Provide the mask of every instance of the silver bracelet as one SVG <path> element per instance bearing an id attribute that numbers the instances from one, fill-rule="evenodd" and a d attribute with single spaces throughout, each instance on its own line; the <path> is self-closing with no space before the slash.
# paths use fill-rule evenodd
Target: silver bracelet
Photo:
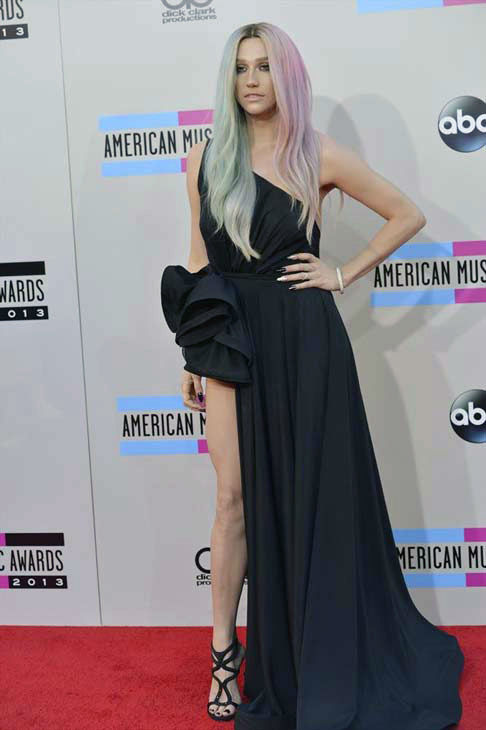
<path id="1" fill-rule="evenodd" d="M 342 275 L 341 271 L 339 267 L 336 267 L 337 276 L 341 294 L 345 293 L 344 292 L 344 288 Z"/>

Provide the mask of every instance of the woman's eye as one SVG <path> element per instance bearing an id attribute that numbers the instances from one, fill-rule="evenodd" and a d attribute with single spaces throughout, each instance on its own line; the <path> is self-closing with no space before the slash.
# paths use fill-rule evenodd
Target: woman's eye
<path id="1" fill-rule="evenodd" d="M 264 64 L 260 64 L 260 68 L 264 68 L 265 70 L 269 70 L 269 64 L 265 63 Z M 246 68 L 242 66 L 237 66 L 236 69 L 237 73 L 238 73 Z"/>

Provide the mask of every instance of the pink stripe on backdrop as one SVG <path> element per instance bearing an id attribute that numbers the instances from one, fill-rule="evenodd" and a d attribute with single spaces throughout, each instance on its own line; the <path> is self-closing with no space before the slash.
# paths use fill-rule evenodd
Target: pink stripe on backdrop
<path id="1" fill-rule="evenodd" d="M 8 576 L 0 576 L 0 589 L 5 589 L 9 588 Z"/>
<path id="2" fill-rule="evenodd" d="M 464 528 L 464 542 L 486 542 L 486 528 Z"/>
<path id="3" fill-rule="evenodd" d="M 486 587 L 486 573 L 466 573 L 466 587 Z"/>
<path id="4" fill-rule="evenodd" d="M 486 241 L 477 240 L 479 241 L 457 241 L 453 242 L 453 256 L 467 256 L 482 255 L 486 254 Z"/>
<path id="5" fill-rule="evenodd" d="M 200 110 L 180 111 L 178 112 L 179 126 L 185 125 L 212 124 L 213 122 L 213 112 L 212 108 L 207 110 Z"/>
<path id="6" fill-rule="evenodd" d="M 198 439 L 198 453 L 209 453 L 208 447 L 206 439 Z"/>
<path id="7" fill-rule="evenodd" d="M 0 546 L 5 546 L 6 544 L 6 538 L 5 533 L 0 533 Z"/>
<path id="8" fill-rule="evenodd" d="M 486 302 L 486 288 L 471 288 L 467 289 L 455 289 L 455 303 L 482 303 Z"/>
<path id="9" fill-rule="evenodd" d="M 449 6 L 463 5 L 476 4 L 485 4 L 486 0 L 443 0 L 444 7 Z"/>

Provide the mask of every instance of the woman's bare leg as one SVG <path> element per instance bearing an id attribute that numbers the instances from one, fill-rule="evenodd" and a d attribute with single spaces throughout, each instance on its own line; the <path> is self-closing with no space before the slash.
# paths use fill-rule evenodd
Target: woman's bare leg
<path id="1" fill-rule="evenodd" d="M 216 471 L 217 481 L 216 511 L 211 536 L 211 575 L 213 614 L 213 642 L 215 650 L 223 651 L 232 641 L 237 611 L 247 566 L 247 553 L 242 495 L 236 410 L 235 385 L 207 377 L 206 382 L 206 435 L 210 457 Z M 235 705 L 217 709 L 217 705 L 210 705 L 209 711 L 218 715 L 235 715 Z M 235 678 L 226 685 L 236 703 L 242 701 Z M 215 698 L 219 685 L 213 677 L 208 701 Z M 215 674 L 222 680 L 230 674 L 221 668 Z M 225 702 L 228 698 L 223 690 L 220 700 Z"/>

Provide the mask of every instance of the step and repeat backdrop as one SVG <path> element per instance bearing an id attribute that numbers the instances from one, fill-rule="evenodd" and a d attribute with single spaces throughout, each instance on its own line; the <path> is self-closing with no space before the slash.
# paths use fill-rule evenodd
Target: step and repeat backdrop
<path id="1" fill-rule="evenodd" d="M 205 416 L 183 407 L 180 386 L 184 359 L 162 317 L 159 279 L 166 264 L 188 264 L 191 217 L 184 180 L 188 148 L 211 135 L 215 84 L 223 45 L 235 27 L 264 19 L 286 29 L 301 51 L 313 81 L 313 125 L 353 149 L 415 201 L 427 216 L 427 226 L 336 300 L 353 343 L 370 426 L 401 565 L 413 599 L 429 620 L 441 625 L 485 623 L 486 610 L 486 216 L 485 205 L 486 105 L 484 93 L 486 2 L 452 0 L 279 0 L 106 0 L 3 0 L 0 4 L 0 453 L 0 623 L 27 625 L 211 625 L 210 540 L 217 486 L 205 439 Z M 347 195 L 342 212 L 336 190 L 324 203 L 321 257 L 335 265 L 344 264 L 369 242 L 384 220 Z M 246 584 L 239 607 L 238 624 L 246 623 Z"/>

